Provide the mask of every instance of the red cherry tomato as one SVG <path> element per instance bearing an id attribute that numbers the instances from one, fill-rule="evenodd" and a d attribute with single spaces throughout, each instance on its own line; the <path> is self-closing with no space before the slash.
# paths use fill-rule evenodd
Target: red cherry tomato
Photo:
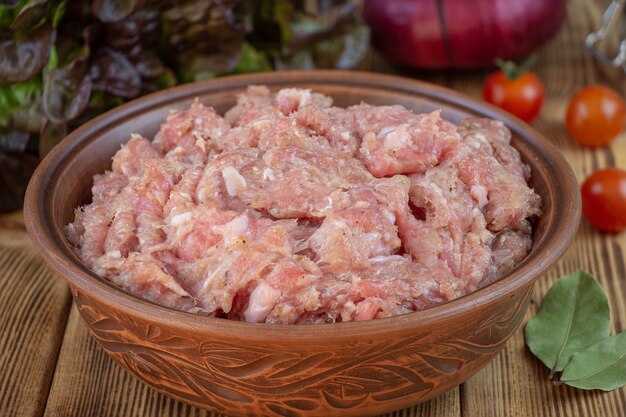
<path id="1" fill-rule="evenodd" d="M 583 89 L 573 96 L 569 104 L 566 117 L 566 126 L 569 133 L 574 140 L 581 145 L 589 147 L 595 147 L 604 146 L 612 142 L 623 129 L 626 121 L 626 106 L 621 96 L 610 88 L 602 86 L 592 86 Z"/>
<path id="2" fill-rule="evenodd" d="M 626 171 L 614 168 L 609 168 L 596 171 L 586 179 L 582 185 L 581 190 L 584 215 L 593 226 L 603 232 L 610 233 L 617 233 L 626 229 Z"/>
<path id="3" fill-rule="evenodd" d="M 515 115 L 524 121 L 529 122 L 535 118 L 540 112 L 544 98 L 544 86 L 540 79 L 531 71 L 526 71 L 517 77 L 513 78 L 508 77 L 506 72 L 502 70 L 498 70 L 489 75 L 485 82 L 483 90 L 483 96 L 486 101 L 495 105 Z"/>

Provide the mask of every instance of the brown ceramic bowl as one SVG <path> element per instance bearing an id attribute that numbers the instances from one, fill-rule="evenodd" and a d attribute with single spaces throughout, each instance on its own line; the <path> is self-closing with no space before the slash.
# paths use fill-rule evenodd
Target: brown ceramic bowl
<path id="1" fill-rule="evenodd" d="M 516 330 L 527 309 L 534 281 L 556 262 L 570 244 L 580 221 L 580 203 L 577 180 L 561 154 L 539 133 L 526 124 L 490 106 L 438 86 L 401 78 L 367 73 L 321 72 L 267 73 L 230 77 L 169 89 L 128 103 L 95 119 L 73 132 L 44 159 L 33 177 L 26 196 L 25 215 L 30 236 L 49 264 L 69 282 L 76 305 L 88 329 L 104 349 L 126 370 L 155 389 L 191 404 L 232 415 L 347 416 L 376 415 L 428 400 L 462 383 L 492 359 Z M 95 275 L 79 261 L 63 234 L 63 226 L 72 220 L 74 208 L 89 201 L 92 176 L 110 167 L 110 158 L 132 132 L 152 138 L 170 109 L 187 107 L 196 95 L 222 112 L 234 104 L 235 95 L 250 84 L 265 84 L 274 89 L 290 86 L 311 88 L 334 97 L 336 105 L 345 106 L 363 101 L 373 104 L 400 104 L 419 112 L 442 108 L 444 117 L 454 122 L 468 116 L 479 115 L 503 120 L 514 134 L 513 143 L 532 169 L 532 184 L 543 199 L 543 217 L 536 223 L 532 252 L 513 272 L 487 287 L 456 300 L 425 311 L 373 321 L 317 325 L 279 325 L 253 324 L 197 316 L 156 305 L 124 292 Z"/>

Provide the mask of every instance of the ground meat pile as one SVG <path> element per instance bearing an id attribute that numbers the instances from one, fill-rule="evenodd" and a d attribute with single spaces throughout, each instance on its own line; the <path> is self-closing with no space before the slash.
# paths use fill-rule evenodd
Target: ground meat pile
<path id="1" fill-rule="evenodd" d="M 237 104 L 222 117 L 197 99 L 187 110 L 172 112 L 152 141 L 136 134 L 114 155 L 111 170 L 94 177 L 92 203 L 76 210 L 74 222 L 66 226 L 67 237 L 84 263 L 96 273 L 129 292 L 159 304 L 194 313 L 252 322 L 309 324 L 381 318 L 425 309 L 469 293 L 507 273 L 528 254 L 532 244 L 530 219 L 540 215 L 540 198 L 527 184 L 531 172 L 510 144 L 511 132 L 499 121 L 478 118 L 466 119 L 457 126 L 441 118 L 440 111 L 418 115 L 400 106 L 375 106 L 361 104 L 346 108 L 333 107 L 331 98 L 308 90 L 288 88 L 273 94 L 266 87 L 253 86 L 238 97 Z"/>

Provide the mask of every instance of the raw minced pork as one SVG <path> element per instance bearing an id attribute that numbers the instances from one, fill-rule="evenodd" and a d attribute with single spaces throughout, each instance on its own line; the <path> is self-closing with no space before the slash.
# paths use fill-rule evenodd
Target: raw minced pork
<path id="1" fill-rule="evenodd" d="M 94 178 L 92 203 L 76 210 L 74 222 L 66 227 L 67 236 L 84 263 L 96 273 L 135 295 L 176 309 L 218 317 L 265 323 L 320 323 L 370 319 L 403 314 L 449 301 L 487 284 L 508 272 L 528 254 L 532 244 L 530 219 L 540 215 L 540 198 L 527 184 L 531 172 L 510 144 L 511 132 L 499 121 L 476 118 L 466 119 L 457 126 L 443 119 L 439 111 L 418 115 L 400 106 L 373 106 L 361 104 L 346 108 L 333 107 L 331 98 L 303 89 L 286 88 L 273 94 L 264 86 L 253 86 L 238 97 L 237 104 L 222 117 L 196 99 L 188 110 L 172 112 L 152 141 L 136 134 L 114 155 L 111 170 Z"/>

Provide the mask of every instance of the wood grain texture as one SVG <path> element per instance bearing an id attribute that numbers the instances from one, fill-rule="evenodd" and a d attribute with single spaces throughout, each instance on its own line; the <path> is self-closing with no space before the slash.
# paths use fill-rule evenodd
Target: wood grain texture
<path id="1" fill-rule="evenodd" d="M 503 353 L 478 374 L 466 382 L 461 389 L 463 416 L 474 417 L 491 415 L 517 417 L 533 415 L 550 416 L 594 416 L 621 417 L 626 415 L 626 387 L 608 393 L 579 390 L 562 385 L 557 387 L 548 378 L 549 371 L 533 356 L 525 345 L 523 332 L 519 331 L 510 341 Z M 540 118 L 532 124 L 556 143 L 564 154 L 581 182 L 593 171 L 608 166 L 626 167 L 626 135 L 624 131 L 610 147 L 594 150 L 583 148 L 573 143 L 567 133 L 563 121 L 569 99 L 576 90 L 590 84 L 604 84 L 616 89 L 624 96 L 626 89 L 624 75 L 602 69 L 586 52 L 583 45 L 585 35 L 596 29 L 602 12 L 607 2 L 570 1 L 566 23 L 560 34 L 539 54 L 538 65 L 535 69 L 545 83 L 547 100 Z M 615 332 L 623 331 L 626 320 L 626 293 L 624 257 L 626 246 L 626 234 L 612 236 L 600 234 L 583 220 L 573 245 L 556 266 L 535 284 L 533 299 L 525 321 L 536 315 L 546 292 L 559 277 L 579 269 L 587 270 L 597 278 L 608 293 Z M 454 77 L 451 86 L 470 95 L 479 96 L 480 76 L 464 78 Z"/>
<path id="2" fill-rule="evenodd" d="M 0 415 L 21 416 L 80 417 L 128 416 L 133 417 L 217 417 L 221 415 L 203 411 L 170 399 L 141 384 L 115 364 L 88 334 L 75 309 L 71 310 L 47 405 L 46 398 L 67 313 L 68 291 L 33 255 L 19 215 L 0 216 L 0 286 Z M 563 386 L 555 386 L 548 380 L 548 370 L 527 350 L 521 328 L 516 333 L 501 354 L 485 368 L 461 386 L 429 402 L 388 414 L 384 417 L 493 416 L 555 416 L 589 417 L 596 416 L 619 417 L 626 415 L 626 388 L 607 393 L 582 391 Z M 563 118 L 569 98 L 577 88 L 594 83 L 606 84 L 626 94 L 626 82 L 622 73 L 605 69 L 595 63 L 584 50 L 582 44 L 585 35 L 596 28 L 607 1 L 572 0 L 569 4 L 567 20 L 558 37 L 540 52 L 536 71 L 545 82 L 547 99 L 540 118 L 532 124 L 560 147 L 581 181 L 594 170 L 607 166 L 626 168 L 626 132 L 606 149 L 590 150 L 578 147 L 569 138 L 563 124 Z M 601 235 L 583 220 L 574 244 L 558 264 L 535 285 L 531 306 L 524 321 L 535 315 L 546 292 L 558 277 L 580 268 L 587 270 L 599 279 L 609 295 L 615 332 L 623 331 L 626 323 L 626 233 L 614 236 Z M 430 72 L 396 68 L 373 50 L 361 65 L 359 69 L 391 73 L 412 77 L 447 86 L 474 97 L 480 97 L 482 83 L 488 71 L 454 72 Z M 33 302 L 39 303 L 40 309 L 29 308 Z"/>
<path id="3" fill-rule="evenodd" d="M 34 248 L 26 232 L 23 215 L 21 211 L 5 214 L 0 214 L 0 245 L 5 248 L 18 248 L 23 249 L 24 252 L 34 252 Z"/>
<path id="4" fill-rule="evenodd" d="M 0 240 L 0 320 L 0 416 L 28 417 L 41 415 L 46 401 L 65 327 L 70 304 L 70 294 L 65 282 L 53 274 L 44 262 L 34 251 L 24 231 L 20 226 L 22 218 L 18 215 L 1 217 Z"/>

